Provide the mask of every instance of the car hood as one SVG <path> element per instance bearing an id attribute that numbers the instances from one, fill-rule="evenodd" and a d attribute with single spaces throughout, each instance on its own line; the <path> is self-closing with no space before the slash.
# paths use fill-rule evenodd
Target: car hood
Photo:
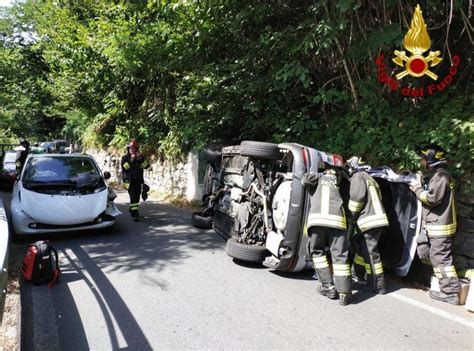
<path id="1" fill-rule="evenodd" d="M 83 194 L 63 195 L 56 195 L 34 192 L 21 187 L 21 203 L 21 209 L 35 221 L 43 224 L 60 225 L 72 225 L 90 222 L 94 220 L 100 214 L 106 210 L 108 193 L 106 189 L 98 193 L 82 195 Z"/>

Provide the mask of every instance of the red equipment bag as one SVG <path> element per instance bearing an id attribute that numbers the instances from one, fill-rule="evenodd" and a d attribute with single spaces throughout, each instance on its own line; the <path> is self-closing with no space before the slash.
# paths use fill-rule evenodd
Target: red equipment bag
<path id="1" fill-rule="evenodd" d="M 21 270 L 25 279 L 32 282 L 35 286 L 44 283 L 48 283 L 49 288 L 59 279 L 60 273 L 57 250 L 49 245 L 48 241 L 38 241 L 29 245 L 25 256 L 23 262 Z"/>

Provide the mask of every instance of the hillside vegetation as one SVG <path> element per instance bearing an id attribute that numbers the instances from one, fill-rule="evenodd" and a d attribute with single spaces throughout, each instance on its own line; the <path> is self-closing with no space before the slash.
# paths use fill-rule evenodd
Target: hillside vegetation
<path id="1" fill-rule="evenodd" d="M 398 169 L 418 167 L 416 149 L 423 143 L 438 142 L 451 153 L 452 169 L 457 176 L 472 172 L 474 148 L 473 91 L 473 44 L 472 9 L 469 1 L 408 1 L 394 0 L 374 1 L 362 0 L 316 1 L 295 0 L 255 1 L 220 0 L 195 1 L 191 0 L 165 1 L 27 0 L 2 11 L 0 31 L 5 33 L 0 52 L 0 138 L 4 141 L 15 139 L 21 134 L 37 140 L 60 136 L 91 146 L 124 146 L 130 137 L 136 137 L 147 150 L 169 159 L 178 158 L 185 152 L 208 145 L 232 144 L 244 139 L 271 141 L 292 141 L 348 156 L 353 153 L 366 153 L 373 164 L 388 164 Z M 392 62 L 395 50 L 405 50 L 402 44 L 418 2 L 421 7 L 431 41 L 431 51 L 439 50 L 443 61 L 431 70 L 442 79 L 448 74 L 454 56 L 459 56 L 460 62 L 452 82 L 443 91 L 421 97 L 408 97 L 383 85 L 377 78 L 376 59 L 383 54 L 387 73 L 393 77 L 404 69 Z M 403 87 L 426 87 L 435 82 L 426 75 L 420 78 L 406 76 L 399 82 Z"/>

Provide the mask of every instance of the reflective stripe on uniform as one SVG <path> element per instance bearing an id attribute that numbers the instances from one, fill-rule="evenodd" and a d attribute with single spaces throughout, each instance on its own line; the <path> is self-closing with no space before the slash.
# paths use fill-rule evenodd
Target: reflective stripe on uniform
<path id="1" fill-rule="evenodd" d="M 128 162 L 125 162 L 122 167 L 124 168 L 122 169 L 129 170 L 130 168 L 130 166 Z"/>
<path id="2" fill-rule="evenodd" d="M 383 268 L 382 263 L 375 263 L 374 266 L 374 273 L 377 275 L 383 274 Z"/>
<path id="3" fill-rule="evenodd" d="M 455 234 L 457 229 L 457 225 L 458 224 L 454 223 L 453 224 L 443 225 L 426 225 L 426 229 L 428 233 L 428 236 L 432 237 L 439 236 L 450 236 Z"/>
<path id="4" fill-rule="evenodd" d="M 139 203 L 131 203 L 129 207 L 131 210 L 138 209 L 139 205 Z"/>
<path id="5" fill-rule="evenodd" d="M 367 274 L 371 274 L 372 270 L 371 272 L 371 267 L 369 263 L 366 263 L 364 264 L 365 268 Z"/>
<path id="6" fill-rule="evenodd" d="M 354 259 L 354 264 L 356 264 L 360 266 L 365 266 L 365 264 L 364 260 L 361 256 L 356 253 Z"/>
<path id="7" fill-rule="evenodd" d="M 127 191 L 129 188 L 129 183 L 125 182 L 124 181 L 123 186 Z"/>
<path id="8" fill-rule="evenodd" d="M 149 164 L 147 160 L 146 159 L 142 162 L 141 167 L 143 168 L 147 168 Z"/>
<path id="9" fill-rule="evenodd" d="M 351 276 L 351 272 L 350 265 L 348 264 L 333 264 L 333 270 L 334 276 Z"/>
<path id="10" fill-rule="evenodd" d="M 440 225 L 436 224 L 426 224 L 425 228 L 428 234 L 428 236 L 432 237 L 441 236 L 450 236 L 455 234 L 457 229 L 456 209 L 454 199 L 451 206 L 452 210 L 452 215 L 453 223 L 451 224 Z"/>
<path id="11" fill-rule="evenodd" d="M 427 199 L 427 193 L 429 192 L 425 191 L 422 191 L 419 196 L 419 198 L 422 203 L 426 205 L 429 205 L 429 203 Z"/>
<path id="12" fill-rule="evenodd" d="M 435 267 L 433 268 L 435 275 L 438 279 L 447 278 L 458 278 L 457 273 L 454 266 L 450 265 L 452 266 L 445 266 Z"/>
<path id="13" fill-rule="evenodd" d="M 458 277 L 454 266 L 445 266 L 444 268 L 443 266 L 446 276 L 446 277 L 451 278 L 456 278 Z"/>
<path id="14" fill-rule="evenodd" d="M 443 278 L 443 277 L 439 268 L 434 267 L 433 269 L 435 274 L 436 278 L 440 279 Z"/>
<path id="15" fill-rule="evenodd" d="M 381 201 L 376 188 L 375 185 L 370 185 L 371 183 L 370 184 L 369 182 L 368 187 L 372 202 L 373 207 L 374 205 L 375 214 L 379 215 L 384 213 L 382 209 Z"/>
<path id="16" fill-rule="evenodd" d="M 347 229 L 347 227 L 346 218 L 341 216 L 326 214 L 313 213 L 308 215 L 308 227 L 315 226 L 327 226 L 334 227 L 342 229 Z"/>
<path id="17" fill-rule="evenodd" d="M 323 256 L 324 257 L 313 257 L 312 260 L 316 269 L 320 269 L 324 268 L 329 267 L 328 260 L 327 262 L 327 257 Z"/>
<path id="18" fill-rule="evenodd" d="M 357 223 L 362 231 L 365 231 L 372 228 L 377 227 L 387 226 L 389 225 L 387 217 L 383 212 L 382 214 L 378 214 L 358 219 Z"/>
<path id="19" fill-rule="evenodd" d="M 354 213 L 358 213 L 362 208 L 364 205 L 364 203 L 362 202 L 358 202 L 351 200 L 349 200 L 349 202 L 348 206 L 350 211 Z"/>

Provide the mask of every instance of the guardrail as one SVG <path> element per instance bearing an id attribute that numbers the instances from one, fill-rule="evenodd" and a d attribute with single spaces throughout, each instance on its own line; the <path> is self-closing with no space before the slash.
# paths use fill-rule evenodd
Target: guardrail
<path id="1" fill-rule="evenodd" d="M 2 199 L 0 197 L 0 323 L 1 325 L 3 315 L 6 296 L 8 279 L 8 259 L 9 239 L 9 235 L 8 222 L 6 212 L 3 203 Z"/>

